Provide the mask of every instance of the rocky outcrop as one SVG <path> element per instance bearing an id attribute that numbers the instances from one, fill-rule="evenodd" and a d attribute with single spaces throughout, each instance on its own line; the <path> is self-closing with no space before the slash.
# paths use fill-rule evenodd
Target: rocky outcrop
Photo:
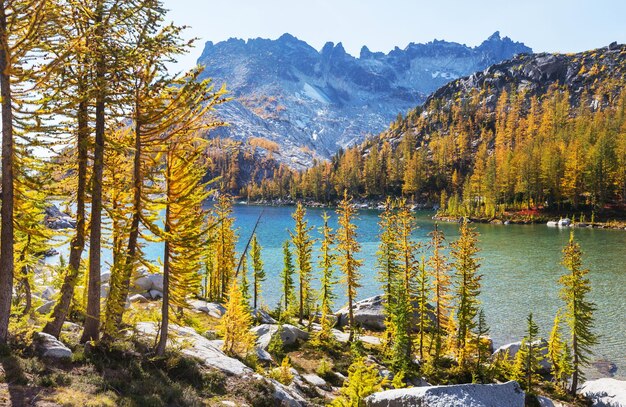
<path id="1" fill-rule="evenodd" d="M 52 205 L 45 208 L 45 214 L 44 221 L 47 227 L 55 230 L 64 229 L 75 228 L 76 222 L 71 216 L 63 212 L 55 205 Z"/>
<path id="2" fill-rule="evenodd" d="M 267 324 L 277 324 L 277 321 L 268 314 L 265 310 L 257 308 L 258 309 L 253 309 L 251 313 L 253 318 L 256 322 L 256 323 Z"/>
<path id="3" fill-rule="evenodd" d="M 295 344 L 297 340 L 304 340 L 308 339 L 309 335 L 307 332 L 289 324 L 280 325 L 280 335 L 283 345 L 287 346 Z M 273 324 L 264 324 L 251 328 L 251 330 L 258 337 L 257 344 L 260 348 L 267 350 L 273 335 L 277 333 L 279 329 L 279 325 Z"/>
<path id="4" fill-rule="evenodd" d="M 72 351 L 60 341 L 53 336 L 46 333 L 38 332 L 35 334 L 34 341 L 35 347 L 37 351 L 41 356 L 41 357 L 55 359 L 71 359 L 72 355 Z"/>
<path id="5" fill-rule="evenodd" d="M 524 407 L 525 395 L 517 382 L 511 381 L 503 384 L 470 384 L 443 386 L 413 387 L 413 388 L 390 390 L 376 393 L 366 398 L 365 403 L 367 407 L 480 407 Z"/>
<path id="6" fill-rule="evenodd" d="M 497 101 L 499 93 L 505 90 L 510 93 L 523 90 L 527 97 L 540 95 L 546 92 L 549 87 L 555 84 L 567 88 L 573 103 L 598 79 L 605 79 L 609 76 L 615 79 L 621 78 L 626 72 L 626 64 L 623 63 L 626 52 L 626 45 L 616 45 L 611 48 L 607 47 L 575 54 L 524 54 L 503 62 L 494 64 L 486 69 L 448 83 L 437 90 L 425 101 L 425 107 L 433 99 L 452 100 L 456 97 L 466 98 L 474 90 L 490 88 L 490 98 L 485 100 L 488 109 L 493 110 Z"/>
<path id="7" fill-rule="evenodd" d="M 514 359 L 521 346 L 522 342 L 518 341 L 504 345 L 495 350 L 492 355 L 492 358 L 507 355 L 510 360 Z M 540 340 L 533 342 L 533 346 L 542 348 L 542 352 L 544 359 L 540 362 L 541 368 L 543 373 L 549 373 L 551 368 L 551 364 L 547 357 L 548 353 L 547 347 L 547 343 L 544 339 L 540 339 Z"/>
<path id="8" fill-rule="evenodd" d="M 202 77 L 211 77 L 216 84 L 226 83 L 234 99 L 216 108 L 216 114 L 231 125 L 214 130 L 212 135 L 232 138 L 246 142 L 251 138 L 269 140 L 277 150 L 270 152 L 278 162 L 297 168 L 309 166 L 315 158 L 327 158 L 341 148 L 362 142 L 366 135 L 383 131 L 399 112 L 405 112 L 424 101 L 425 96 L 451 80 L 482 70 L 495 63 L 506 60 L 517 54 L 533 52 L 530 48 L 495 33 L 479 46 L 470 47 L 457 43 L 437 40 L 424 44 L 411 43 L 405 49 L 395 48 L 388 53 L 372 52 L 364 46 L 358 58 L 347 53 L 342 44 L 329 42 L 319 51 L 288 33 L 275 40 L 258 38 L 245 41 L 234 38 L 217 43 L 207 42 L 197 63 L 206 66 Z M 253 148 L 270 154 L 266 148 Z"/>
<path id="9" fill-rule="evenodd" d="M 169 333 L 171 342 L 176 342 L 187 345 L 183 348 L 182 353 L 200 360 L 205 365 L 219 370 L 226 374 L 237 375 L 251 374 L 252 370 L 241 362 L 224 354 L 219 345 L 219 341 L 211 341 L 198 334 L 191 328 L 174 325 L 170 325 Z M 141 322 L 136 325 L 136 330 L 143 334 L 153 336 L 157 334 L 155 323 L 145 322 Z"/>
<path id="10" fill-rule="evenodd" d="M 190 307 L 196 311 L 205 313 L 215 318 L 220 318 L 224 315 L 226 311 L 225 307 L 221 304 L 217 303 L 213 303 L 201 300 L 195 299 L 189 301 Z"/>
<path id="11" fill-rule="evenodd" d="M 592 403 L 589 405 L 596 407 L 626 407 L 626 381 L 622 381 L 611 378 L 602 378 L 600 379 L 588 381 L 583 384 L 579 390 L 579 394 L 584 396 Z"/>
<path id="12" fill-rule="evenodd" d="M 364 328 L 375 331 L 381 331 L 385 330 L 385 300 L 383 295 L 378 295 L 373 297 L 367 298 L 353 304 L 353 312 L 355 323 Z M 338 317 L 337 326 L 342 327 L 348 325 L 348 307 L 344 307 L 335 314 Z M 428 318 L 434 323 L 434 314 L 429 311 Z M 415 320 L 419 317 L 419 313 L 415 310 L 413 317 Z M 417 309 L 417 303 L 413 303 L 415 309 Z"/>

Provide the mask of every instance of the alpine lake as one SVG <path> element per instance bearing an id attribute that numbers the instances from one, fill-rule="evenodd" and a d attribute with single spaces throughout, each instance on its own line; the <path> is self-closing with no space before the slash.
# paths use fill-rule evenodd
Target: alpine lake
<path id="1" fill-rule="evenodd" d="M 562 250 L 568 242 L 571 228 L 548 228 L 545 224 L 517 225 L 472 224 L 478 233 L 480 266 L 479 273 L 483 275 L 480 298 L 495 348 L 504 344 L 521 340 L 525 333 L 527 316 L 531 312 L 540 329 L 540 337 L 548 338 L 556 312 L 564 304 L 559 297 L 559 277 L 567 271 L 561 264 Z M 599 344 L 594 348 L 593 365 L 587 371 L 588 379 L 607 376 L 607 362 L 615 364 L 618 371 L 610 373 L 619 378 L 626 378 L 626 230 L 575 228 L 575 236 L 583 251 L 583 266 L 588 269 L 592 288 L 590 298 L 596 305 L 594 330 L 600 337 Z M 257 220 L 261 216 L 256 232 L 260 244 L 267 278 L 262 284 L 261 303 L 270 308 L 275 308 L 281 297 L 280 273 L 283 267 L 282 243 L 290 237 L 288 231 L 295 224 L 292 218 L 293 206 L 260 206 L 235 204 L 232 210 L 239 238 L 237 250 L 243 250 Z M 378 223 L 379 210 L 359 210 L 356 222 L 361 251 L 357 257 L 363 260 L 358 300 L 382 293 L 377 277 Z M 417 228 L 413 237 L 424 246 L 419 255 L 429 256 L 428 246 L 429 236 L 435 225 L 432 211 L 415 211 Z M 314 273 L 318 274 L 317 261 L 322 215 L 325 210 L 331 217 L 330 223 L 334 230 L 337 226 L 337 217 L 333 209 L 307 208 L 307 220 L 314 228 L 312 235 L 316 240 L 314 254 Z M 439 227 L 444 233 L 448 244 L 458 238 L 458 223 L 440 223 Z M 158 261 L 163 257 L 163 244 L 150 243 L 143 249 L 150 259 Z M 334 309 L 339 309 L 346 304 L 345 285 L 337 284 L 335 288 L 336 299 Z M 319 276 L 315 275 L 314 288 L 319 287 Z M 104 253 L 105 261 L 110 258 L 110 253 Z M 52 264 L 57 256 L 46 261 Z"/>

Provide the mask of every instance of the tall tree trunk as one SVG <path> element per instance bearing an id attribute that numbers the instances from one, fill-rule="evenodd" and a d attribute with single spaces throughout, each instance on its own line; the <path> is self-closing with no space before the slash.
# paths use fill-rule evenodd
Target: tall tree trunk
<path id="1" fill-rule="evenodd" d="M 169 159 L 166 165 L 167 169 L 166 182 L 166 195 L 167 203 L 165 217 L 165 223 L 164 227 L 166 237 L 164 245 L 163 283 L 162 313 L 161 318 L 161 327 L 158 344 L 155 351 L 157 355 L 162 356 L 165 352 L 168 337 L 169 319 L 169 269 L 170 251 L 169 238 L 168 234 L 170 230 L 170 201 L 170 185 L 169 181 L 171 174 L 169 165 L 170 165 Z"/>
<path id="2" fill-rule="evenodd" d="M 101 278 L 101 235 L 102 189 L 105 141 L 105 82 L 106 62 L 103 48 L 104 36 L 103 18 L 104 10 L 103 0 L 99 0 L 96 6 L 95 22 L 96 26 L 95 33 L 98 43 L 96 67 L 96 84 L 95 125 L 95 140 L 92 176 L 92 190 L 90 224 L 89 267 L 88 291 L 85 323 L 81 342 L 85 342 L 98 339 L 100 326 Z"/>
<path id="3" fill-rule="evenodd" d="M 89 137 L 88 118 L 88 102 L 84 99 L 79 102 L 77 117 L 77 139 L 78 169 L 77 192 L 76 227 L 75 234 L 71 242 L 68 267 L 61 289 L 61 295 L 53 311 L 51 320 L 44 327 L 42 331 L 58 338 L 68 313 L 79 274 L 81 259 L 85 244 L 85 199 L 87 179 L 87 162 Z M 79 95 L 84 96 L 84 90 L 79 88 Z"/>
<path id="4" fill-rule="evenodd" d="M 111 340 L 119 330 L 122 320 L 124 308 L 123 305 L 128 295 L 132 273 L 136 261 L 139 232 L 139 227 L 142 209 L 141 200 L 143 181 L 141 169 L 142 143 L 141 144 L 142 127 L 140 116 L 141 113 L 138 101 L 139 96 L 136 94 L 135 115 L 135 136 L 133 166 L 133 201 L 132 216 L 127 248 L 125 253 L 120 276 L 113 279 L 114 283 L 112 284 L 107 302 L 107 309 L 104 335 L 107 340 Z"/>
<path id="5" fill-rule="evenodd" d="M 4 0 L 0 4 L 0 92 L 2 108 L 2 155 L 1 159 L 2 185 L 0 214 L 1 218 L 0 247 L 0 345 L 8 342 L 8 327 L 11 308 L 11 302 L 13 286 L 13 279 L 14 257 L 13 251 L 14 239 L 13 214 L 14 197 L 13 186 L 13 118 L 10 76 L 11 65 L 8 47 L 8 32 L 5 5 Z"/>

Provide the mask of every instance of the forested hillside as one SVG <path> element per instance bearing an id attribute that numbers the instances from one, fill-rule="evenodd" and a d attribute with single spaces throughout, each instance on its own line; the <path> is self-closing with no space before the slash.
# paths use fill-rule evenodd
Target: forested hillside
<path id="1" fill-rule="evenodd" d="M 286 196 L 324 201 L 334 200 L 345 189 L 358 196 L 378 198 L 388 195 L 403 195 L 418 203 L 440 204 L 451 214 L 494 215 L 505 210 L 540 207 L 561 209 L 586 207 L 600 210 L 609 205 L 623 205 L 626 201 L 626 93 L 623 89 L 626 78 L 626 46 L 613 44 L 606 48 L 575 54 L 548 54 L 522 55 L 446 85 L 435 92 L 426 102 L 392 124 L 388 130 L 358 146 L 341 152 L 331 160 L 300 173 L 292 172 L 248 187 L 243 193 L 255 197 L 268 198 Z"/>

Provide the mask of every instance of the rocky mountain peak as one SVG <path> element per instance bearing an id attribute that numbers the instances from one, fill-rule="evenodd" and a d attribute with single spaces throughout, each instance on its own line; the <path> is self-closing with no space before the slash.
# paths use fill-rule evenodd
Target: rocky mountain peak
<path id="1" fill-rule="evenodd" d="M 298 169 L 310 165 L 314 158 L 327 158 L 340 149 L 359 142 L 369 135 L 379 133 L 398 115 L 422 103 L 431 92 L 452 80 L 486 68 L 490 65 L 511 58 L 517 54 L 532 51 L 528 47 L 495 34 L 478 47 L 470 47 L 453 42 L 435 41 L 424 44 L 411 43 L 403 49 L 396 47 L 388 53 L 370 51 L 365 45 L 357 58 L 347 53 L 342 43 L 327 42 L 319 51 L 287 32 L 275 40 L 258 38 L 246 41 L 232 38 L 218 43 L 207 42 L 198 63 L 206 66 L 202 77 L 212 77 L 216 84 L 226 83 L 234 100 L 219 107 L 217 114 L 231 125 L 212 134 L 233 138 L 245 142 L 251 138 L 266 139 L 280 146 L 273 154 L 278 160 Z"/>

